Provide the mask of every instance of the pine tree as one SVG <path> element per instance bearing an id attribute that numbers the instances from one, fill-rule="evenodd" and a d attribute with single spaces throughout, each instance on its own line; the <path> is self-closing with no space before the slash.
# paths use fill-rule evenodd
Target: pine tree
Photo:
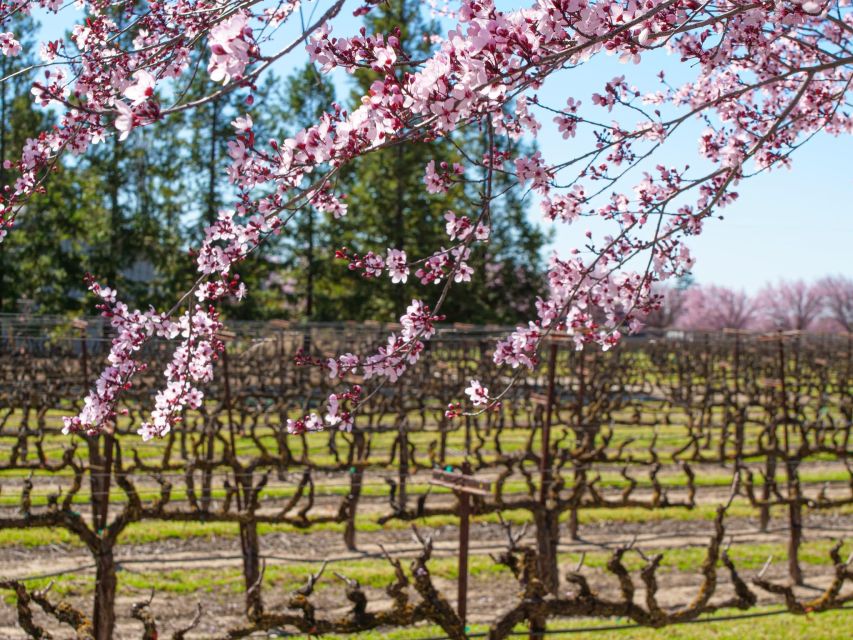
<path id="1" fill-rule="evenodd" d="M 317 319 L 317 307 L 327 293 L 326 285 L 334 275 L 331 262 L 324 258 L 330 247 L 330 220 L 311 206 L 306 204 L 299 210 L 280 236 L 273 238 L 265 250 L 268 258 L 274 266 L 264 286 L 270 314 L 308 321 Z M 273 138 L 279 140 L 293 135 L 314 123 L 335 100 L 335 91 L 331 81 L 309 63 L 285 80 L 271 76 L 263 87 L 267 108 L 257 116 L 256 133 L 261 139 Z"/>
<path id="2" fill-rule="evenodd" d="M 180 215 L 179 190 L 175 183 L 178 160 L 171 152 L 169 140 L 175 132 L 171 123 L 162 122 L 137 131 L 126 143 L 118 144 L 114 136 L 95 146 L 82 158 L 66 156 L 50 175 L 46 192 L 32 199 L 17 220 L 17 229 L 0 247 L 0 311 L 27 310 L 42 313 L 92 313 L 91 302 L 86 296 L 84 274 L 92 273 L 118 289 L 129 303 L 145 306 L 173 301 L 175 294 L 187 285 L 187 279 L 176 279 L 177 264 L 192 264 L 183 250 L 183 242 L 175 222 Z M 26 140 L 49 127 L 53 114 L 33 105 L 30 90 L 33 77 L 25 73 L 0 86 L 0 110 L 3 126 L 0 136 L 0 157 L 15 162 Z M 23 54 L 14 58 L 0 57 L 0 72 L 5 75 L 27 67 L 33 62 L 34 41 L 23 42 Z M 16 32 L 36 34 L 39 28 L 31 18 L 22 16 Z"/>
<path id="3" fill-rule="evenodd" d="M 0 246 L 0 312 L 33 311 L 50 313 L 79 312 L 84 306 L 83 277 L 89 264 L 84 238 L 96 232 L 97 222 L 84 214 L 83 204 L 91 186 L 85 175 L 80 175 L 59 164 L 48 178 L 46 193 L 36 195 L 21 212 L 16 222 L 16 229 Z M 34 77 L 25 70 L 34 63 L 35 40 L 26 37 L 22 42 L 22 53 L 14 57 L 0 56 L 0 77 L 16 75 L 0 85 L 0 180 L 5 185 L 9 177 L 4 162 L 16 163 L 27 140 L 50 126 L 52 115 L 34 106 L 30 91 Z M 32 17 L 19 14 L 14 20 L 15 33 L 36 35 L 39 26 Z"/>
<path id="4" fill-rule="evenodd" d="M 333 242 L 360 253 L 392 247 L 405 250 L 410 259 L 427 257 L 437 247 L 448 244 L 444 215 L 449 209 L 458 214 L 471 215 L 479 210 L 482 183 L 473 178 L 463 191 L 453 191 L 443 196 L 431 195 L 425 191 L 423 181 L 425 165 L 431 160 L 450 164 L 463 161 L 462 153 L 481 158 L 487 147 L 485 131 L 462 131 L 448 139 L 398 144 L 363 156 L 341 172 L 340 189 L 348 195 L 349 215 L 334 227 Z M 545 235 L 528 220 L 523 203 L 513 195 L 495 203 L 491 220 L 492 236 L 488 248 L 475 250 L 471 263 L 476 272 L 473 282 L 458 286 L 447 300 L 444 310 L 449 317 L 466 322 L 512 322 L 525 314 L 542 287 L 540 254 L 545 240 Z M 336 276 L 320 287 L 324 294 L 318 302 L 318 319 L 369 319 L 396 320 L 414 297 L 428 299 L 436 290 L 421 286 L 412 275 L 404 286 L 387 280 L 366 282 L 338 267 Z M 412 0 L 391 0 L 374 9 L 367 18 L 367 32 L 396 33 L 406 58 L 413 60 L 425 57 L 432 47 L 429 35 L 438 31 L 438 26 L 422 18 L 421 4 Z M 380 74 L 368 69 L 360 69 L 355 74 L 354 100 L 364 95 Z M 495 192 L 499 191 L 506 178 L 496 173 Z"/>

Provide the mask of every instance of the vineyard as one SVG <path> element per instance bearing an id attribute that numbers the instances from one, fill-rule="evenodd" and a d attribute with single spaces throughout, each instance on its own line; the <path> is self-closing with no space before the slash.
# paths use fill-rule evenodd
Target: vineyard
<path id="1" fill-rule="evenodd" d="M 346 325 L 233 324 L 200 410 L 187 411 L 166 438 L 143 442 L 137 434 L 171 353 L 156 341 L 146 347 L 149 369 L 128 391 L 113 433 L 92 437 L 62 435 L 62 416 L 78 412 L 86 390 L 104 366 L 110 338 L 97 320 L 70 328 L 60 322 L 3 319 L 0 343 L 0 569 L 2 637 L 181 638 L 346 634 L 378 630 L 386 637 L 475 637 L 541 636 L 555 632 L 665 626 L 742 616 L 803 615 L 844 608 L 853 598 L 853 470 L 849 459 L 853 413 L 853 339 L 849 336 L 723 333 L 632 337 L 608 352 L 550 340 L 533 372 L 494 368 L 492 331 L 459 326 L 442 328 L 416 366 L 396 383 L 377 387 L 356 379 L 372 392 L 349 432 L 288 433 L 286 421 L 320 410 L 334 383 L 325 371 L 295 364 L 297 354 L 319 357 L 373 348 L 386 338 L 388 326 Z M 450 418 L 444 413 L 473 377 L 494 391 L 510 387 L 497 410 Z M 461 472 L 489 485 L 488 492 L 469 496 L 431 482 L 433 470 Z M 460 509 L 472 513 L 465 573 L 460 575 Z"/>

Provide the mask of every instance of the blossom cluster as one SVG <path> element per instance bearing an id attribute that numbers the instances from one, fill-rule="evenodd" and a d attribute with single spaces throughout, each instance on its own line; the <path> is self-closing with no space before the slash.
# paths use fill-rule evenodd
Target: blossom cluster
<path id="1" fill-rule="evenodd" d="M 175 321 L 152 311 L 129 310 L 125 304 L 117 300 L 116 292 L 108 287 L 103 287 L 90 278 L 88 289 L 101 300 L 99 307 L 104 317 L 108 318 L 115 334 L 107 360 L 109 364 L 101 373 L 93 390 L 85 397 L 82 411 L 76 416 L 64 418 L 64 433 L 83 432 L 89 435 L 114 428 L 117 402 L 121 394 L 132 386 L 133 375 L 147 366 L 136 357 L 140 349 L 151 337 L 174 339 L 179 336 L 183 339 L 165 373 L 168 381 L 166 388 L 157 394 L 151 420 L 142 424 L 138 432 L 145 440 L 167 434 L 185 407 L 196 409 L 200 407 L 203 396 L 193 383 L 210 381 L 213 372 L 212 361 L 222 346 L 216 335 L 221 326 L 214 314 L 197 307 Z"/>
<path id="2" fill-rule="evenodd" d="M 18 40 L 15 38 L 13 33 L 9 32 L 0 33 L 0 53 L 5 56 L 11 57 L 16 56 L 21 53 L 22 48 Z"/>
<path id="3" fill-rule="evenodd" d="M 369 251 L 362 256 L 350 251 L 345 247 L 335 251 L 335 258 L 348 261 L 348 269 L 359 273 L 366 278 L 376 278 L 386 273 L 394 284 L 407 282 L 410 270 L 405 251 L 388 247 L 386 258 Z"/>

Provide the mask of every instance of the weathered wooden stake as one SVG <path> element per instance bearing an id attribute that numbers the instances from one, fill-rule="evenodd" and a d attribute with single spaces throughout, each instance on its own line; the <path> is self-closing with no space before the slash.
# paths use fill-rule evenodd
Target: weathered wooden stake
<path id="1" fill-rule="evenodd" d="M 548 498 L 553 483 L 551 468 L 550 452 L 551 430 L 555 398 L 555 380 L 558 345 L 556 341 L 551 341 L 548 368 L 548 384 L 546 406 L 541 437 L 540 472 L 540 487 L 539 504 L 536 521 L 540 576 L 547 590 L 556 595 L 559 580 L 558 575 L 556 548 L 559 535 L 557 514 L 548 509 Z"/>
<path id="2" fill-rule="evenodd" d="M 465 461 L 461 472 L 434 470 L 430 484 L 452 489 L 458 499 L 460 523 L 459 532 L 459 557 L 458 574 L 457 613 L 464 629 L 466 624 L 469 544 L 470 530 L 470 495 L 491 495 L 491 483 L 476 479 L 472 474 L 472 470 L 469 463 Z"/>
<path id="3" fill-rule="evenodd" d="M 458 588 L 457 592 L 458 614 L 464 628 L 466 623 L 467 607 L 468 568 L 470 512 L 469 495 L 464 492 L 457 491 L 460 509 L 459 553 L 458 563 Z"/>

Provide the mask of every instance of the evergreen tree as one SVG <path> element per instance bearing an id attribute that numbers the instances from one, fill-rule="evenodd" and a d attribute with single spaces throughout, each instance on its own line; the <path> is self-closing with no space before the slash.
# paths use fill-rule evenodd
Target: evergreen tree
<path id="1" fill-rule="evenodd" d="M 311 124 L 336 100 L 332 82 L 309 63 L 285 81 L 272 77 L 251 91 L 264 110 L 254 110 L 246 99 L 247 89 L 232 91 L 198 109 L 180 113 L 137 131 L 121 145 L 113 137 L 91 149 L 84 158 L 57 167 L 47 194 L 33 199 L 19 221 L 20 229 L 0 246 L 0 311 L 20 310 L 22 301 L 35 311 L 50 313 L 91 311 L 82 281 L 89 271 L 120 290 L 129 304 L 166 306 L 190 286 L 197 274 L 190 250 L 221 208 L 233 206 L 236 194 L 222 170 L 235 117 L 250 113 L 258 140 L 282 139 Z M 309 206 L 299 210 L 280 235 L 272 237 L 237 268 L 249 291 L 247 298 L 224 309 L 226 317 L 258 319 L 282 317 L 304 320 L 397 319 L 413 297 L 429 300 L 437 289 L 420 285 L 413 274 L 404 286 L 386 280 L 366 282 L 333 258 L 333 249 L 344 245 L 360 253 L 392 247 L 405 249 L 411 260 L 426 257 L 438 246 L 447 245 L 444 215 L 449 210 L 474 217 L 481 205 L 482 176 L 470 175 L 465 186 L 444 195 L 429 195 L 423 187 L 424 166 L 429 162 L 462 162 L 463 154 L 480 158 L 487 148 L 486 132 L 475 128 L 456 132 L 452 139 L 399 144 L 364 156 L 340 171 L 336 188 L 347 195 L 350 215 L 337 221 Z M 542 286 L 540 254 L 545 237 L 527 218 L 523 201 L 509 194 L 493 204 L 489 245 L 477 248 L 470 261 L 476 272 L 471 283 L 457 285 L 443 308 L 451 318 L 472 322 L 512 322 L 525 314 Z M 51 114 L 33 107 L 29 91 L 31 79 L 24 75 L 0 87 L 0 110 L 3 116 L 0 157 L 14 161 L 27 138 L 46 126 Z M 438 27 L 422 17 L 420 4 L 411 0 L 391 0 L 368 14 L 368 29 L 397 33 L 406 57 L 415 61 L 431 51 L 429 35 Z M 210 94 L 215 88 L 206 74 L 199 73 L 188 88 L 175 88 L 190 99 Z M 365 68 L 354 74 L 353 99 L 363 96 L 380 74 Z M 26 56 L 4 58 L 0 57 L 3 76 L 31 62 Z M 495 193 L 505 191 L 507 177 L 498 171 L 493 177 Z M 30 18 L 22 17 L 27 23 L 20 33 L 37 32 Z"/>
<path id="2" fill-rule="evenodd" d="M 120 290 L 128 302 L 144 306 L 169 302 L 187 283 L 176 279 L 176 263 L 189 264 L 176 222 L 180 212 L 179 189 L 175 182 L 178 159 L 171 152 L 169 141 L 172 124 L 163 122 L 138 130 L 132 138 L 119 145 L 114 136 L 94 147 L 82 158 L 66 156 L 48 178 L 48 190 L 29 201 L 17 221 L 17 229 L 0 247 L 0 311 L 29 311 L 41 313 L 92 313 L 91 302 L 85 294 L 84 275 L 92 272 Z M 53 114 L 34 105 L 30 91 L 33 76 L 23 72 L 11 82 L 0 83 L 0 114 L 3 124 L 0 134 L 0 158 L 16 162 L 27 139 L 48 128 Z M 33 64 L 34 41 L 23 41 L 23 54 L 13 58 L 0 56 L 0 72 L 5 76 Z M 17 33 L 37 33 L 38 26 L 30 17 L 20 16 Z"/>
<path id="3" fill-rule="evenodd" d="M 97 185 L 95 192 L 88 194 L 82 206 L 92 218 L 104 221 L 98 233 L 88 236 L 90 270 L 121 291 L 125 299 L 138 306 L 167 304 L 189 285 L 189 269 L 191 264 L 180 229 L 181 208 L 183 195 L 177 183 L 182 166 L 180 156 L 175 153 L 174 139 L 177 129 L 172 122 L 158 122 L 119 144 L 114 137 L 92 149 L 85 161 L 74 172 Z"/>
<path id="4" fill-rule="evenodd" d="M 268 258 L 274 266 L 263 286 L 270 314 L 308 321 L 318 319 L 317 306 L 328 294 L 327 285 L 335 275 L 332 262 L 327 259 L 330 247 L 330 221 L 313 207 L 307 204 L 300 209 L 278 237 L 271 239 L 266 251 Z M 260 139 L 289 137 L 314 123 L 335 100 L 335 90 L 330 80 L 309 63 L 284 81 L 275 77 L 269 78 L 264 87 L 267 108 L 259 114 L 255 129 Z"/>
<path id="5" fill-rule="evenodd" d="M 82 205 L 92 190 L 92 185 L 85 175 L 78 175 L 62 165 L 57 165 L 49 178 L 47 191 L 32 198 L 18 217 L 15 230 L 0 246 L 0 312 L 30 311 L 52 313 L 83 310 L 83 277 L 89 264 L 84 238 L 97 232 L 98 221 L 85 216 Z M 14 57 L 0 56 L 0 77 L 16 75 L 0 85 L 0 183 L 6 184 L 10 176 L 4 164 L 17 162 L 27 140 L 50 126 L 52 115 L 34 107 L 30 91 L 34 77 L 25 70 L 34 63 L 35 40 L 25 37 L 22 42 L 22 53 Z M 36 35 L 39 26 L 32 17 L 20 14 L 14 18 L 15 33 Z"/>
<path id="6" fill-rule="evenodd" d="M 391 247 L 405 250 L 411 260 L 426 257 L 437 247 L 448 244 L 444 215 L 448 211 L 476 217 L 480 204 L 481 176 L 473 176 L 464 190 L 433 196 L 424 190 L 424 169 L 429 160 L 451 164 L 463 161 L 462 152 L 472 157 L 481 157 L 488 147 L 484 131 L 457 132 L 452 139 L 397 144 L 362 157 L 341 171 L 341 190 L 348 195 L 349 215 L 332 227 L 335 246 L 343 245 L 359 253 Z M 492 235 L 488 247 L 476 249 L 470 262 L 477 272 L 470 283 L 458 285 L 445 304 L 444 310 L 451 318 L 472 322 L 512 322 L 525 314 L 542 286 L 540 253 L 546 237 L 527 218 L 522 201 L 510 195 L 495 203 L 491 219 Z M 420 285 L 413 274 L 404 286 L 387 280 L 366 282 L 338 266 L 336 276 L 320 286 L 324 295 L 318 299 L 318 319 L 371 319 L 396 320 L 414 297 L 429 299 L 437 290 Z M 422 18 L 421 4 L 412 0 L 391 0 L 374 9 L 366 19 L 368 32 L 396 33 L 406 58 L 413 60 L 425 57 L 432 48 L 429 36 L 438 26 Z M 362 97 L 380 74 L 367 68 L 355 72 L 354 98 Z M 506 177 L 496 172 L 494 192 L 500 192 Z"/>
<path id="7" fill-rule="evenodd" d="M 183 209 L 182 222 L 187 246 L 197 246 L 206 227 L 215 221 L 220 209 L 234 207 L 237 194 L 223 170 L 227 165 L 228 143 L 234 136 L 233 120 L 248 113 L 257 124 L 256 134 L 261 141 L 278 134 L 279 118 L 274 115 L 281 112 L 279 104 L 283 96 L 271 94 L 280 83 L 271 77 L 262 86 L 252 87 L 253 99 L 264 109 L 253 109 L 246 87 L 231 91 L 182 116 L 173 117 L 169 122 L 173 153 L 181 159 L 182 170 L 180 176 Z M 236 319 L 264 319 L 281 316 L 282 291 L 269 283 L 280 269 L 281 256 L 279 236 L 272 236 L 237 267 L 237 273 L 247 286 L 248 294 L 242 301 L 229 303 L 223 308 L 224 316 Z M 187 90 L 185 99 L 191 100 L 212 94 L 221 87 L 214 84 L 206 73 L 198 73 Z M 191 283 L 195 276 L 195 264 L 190 264 L 187 273 L 176 274 L 176 279 Z M 194 64 L 204 64 L 207 51 L 202 51 L 203 59 Z"/>

